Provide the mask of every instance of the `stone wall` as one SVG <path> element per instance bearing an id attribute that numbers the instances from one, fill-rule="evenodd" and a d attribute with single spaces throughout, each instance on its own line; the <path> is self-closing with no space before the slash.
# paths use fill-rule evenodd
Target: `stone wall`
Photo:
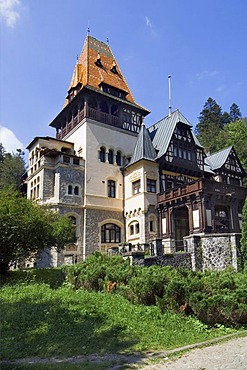
<path id="1" fill-rule="evenodd" d="M 86 209 L 85 212 L 85 258 L 97 250 L 101 250 L 101 242 L 100 240 L 101 236 L 100 231 L 101 233 L 100 226 L 106 223 L 114 223 L 118 225 L 121 229 L 121 241 L 123 242 L 124 229 L 123 216 L 122 212 L 118 212 L 110 211 L 95 209 Z M 114 243 L 109 243 L 109 247 L 114 246 Z M 120 243 L 116 243 L 117 246 Z"/>
<path id="2" fill-rule="evenodd" d="M 202 256 L 203 270 L 221 270 L 229 266 L 234 267 L 237 271 L 237 234 L 215 234 L 213 235 L 207 235 L 201 236 L 201 244 Z"/>
<path id="3" fill-rule="evenodd" d="M 143 266 L 148 267 L 152 265 L 158 265 L 163 267 L 166 266 L 171 266 L 175 268 L 181 267 L 183 268 L 192 269 L 191 256 L 189 253 L 176 253 L 174 254 L 168 254 L 160 256 L 155 256 L 143 258 L 140 258 L 140 255 L 136 256 L 139 258 L 134 259 L 133 257 L 132 262 L 138 264 L 139 266 Z"/>

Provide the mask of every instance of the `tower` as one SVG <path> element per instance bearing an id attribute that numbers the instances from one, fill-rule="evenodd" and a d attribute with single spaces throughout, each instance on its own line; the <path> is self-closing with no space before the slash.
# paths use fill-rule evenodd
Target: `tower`
<path id="1" fill-rule="evenodd" d="M 49 182 L 39 179 L 42 183 L 39 187 L 43 189 L 49 184 L 50 194 L 45 198 L 36 192 L 35 199 L 41 203 L 48 203 L 50 207 L 61 213 L 67 213 L 72 215 L 78 240 L 77 259 L 84 259 L 96 250 L 104 252 L 110 247 L 114 247 L 125 240 L 123 209 L 124 196 L 123 191 L 123 177 L 121 169 L 132 155 L 137 137 L 144 117 L 150 112 L 136 103 L 109 45 L 102 42 L 88 35 L 85 40 L 81 54 L 76 63 L 63 108 L 49 125 L 56 129 L 56 138 L 37 138 L 29 146 L 30 153 L 35 153 L 41 139 L 43 140 L 41 154 L 53 153 L 53 159 L 59 152 L 62 159 L 62 170 L 57 174 L 58 159 L 50 163 Z M 33 198 L 32 185 L 37 172 L 31 164 L 28 181 L 29 185 L 28 197 Z M 74 160 L 80 163 L 80 179 L 75 170 Z M 33 160 L 35 154 L 31 154 L 30 165 Z M 61 192 L 65 194 L 61 199 Z"/>

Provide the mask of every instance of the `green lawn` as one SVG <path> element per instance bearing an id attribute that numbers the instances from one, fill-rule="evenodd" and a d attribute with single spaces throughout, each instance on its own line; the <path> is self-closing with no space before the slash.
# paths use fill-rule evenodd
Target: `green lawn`
<path id="1" fill-rule="evenodd" d="M 64 357 L 97 353 L 98 354 L 168 349 L 206 340 L 222 335 L 235 331 L 221 326 L 217 328 L 211 329 L 194 318 L 168 312 L 162 314 L 156 306 L 141 306 L 134 305 L 121 296 L 114 294 L 88 292 L 80 290 L 74 291 L 69 288 L 63 287 L 56 289 L 52 289 L 46 284 L 21 284 L 2 287 L 0 291 L 1 305 L 1 336 L 0 340 L 1 352 L 1 359 L 12 359 L 36 356 L 46 358 L 53 356 L 60 356 Z"/>

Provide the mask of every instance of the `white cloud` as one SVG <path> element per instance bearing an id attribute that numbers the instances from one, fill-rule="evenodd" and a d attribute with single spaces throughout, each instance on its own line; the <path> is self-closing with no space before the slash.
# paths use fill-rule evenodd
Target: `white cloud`
<path id="1" fill-rule="evenodd" d="M 221 85 L 217 87 L 216 90 L 218 92 L 222 92 L 226 90 L 226 85 Z"/>
<path id="2" fill-rule="evenodd" d="M 197 79 L 199 80 L 211 78 L 217 75 L 218 75 L 218 71 L 211 71 L 205 70 L 196 74 Z"/>
<path id="3" fill-rule="evenodd" d="M 7 26 L 13 28 L 20 17 L 20 12 L 19 14 L 21 4 L 20 0 L 0 0 L 0 18 L 4 20 Z"/>
<path id="4" fill-rule="evenodd" d="M 152 28 L 152 24 L 150 20 L 147 16 L 145 16 L 146 26 L 150 28 Z"/>
<path id="5" fill-rule="evenodd" d="M 24 150 L 24 146 L 20 140 L 18 140 L 14 133 L 9 129 L 7 127 L 1 126 L 0 127 L 0 144 L 1 142 L 4 148 L 5 148 L 6 152 L 12 153 L 16 153 L 16 149 L 19 149 Z"/>

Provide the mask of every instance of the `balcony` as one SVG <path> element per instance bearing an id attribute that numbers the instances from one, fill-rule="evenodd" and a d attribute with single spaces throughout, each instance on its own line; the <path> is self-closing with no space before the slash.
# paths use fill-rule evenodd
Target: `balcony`
<path id="1" fill-rule="evenodd" d="M 199 180 L 189 184 L 183 185 L 178 188 L 170 189 L 162 193 L 158 194 L 158 203 L 166 202 L 171 200 L 180 199 L 186 196 L 193 194 L 197 194 L 202 192 L 214 194 L 221 196 L 226 196 L 239 198 L 241 199 L 246 197 L 247 193 L 247 189 L 242 187 L 224 183 L 217 182 L 212 180 L 207 180 Z"/>

